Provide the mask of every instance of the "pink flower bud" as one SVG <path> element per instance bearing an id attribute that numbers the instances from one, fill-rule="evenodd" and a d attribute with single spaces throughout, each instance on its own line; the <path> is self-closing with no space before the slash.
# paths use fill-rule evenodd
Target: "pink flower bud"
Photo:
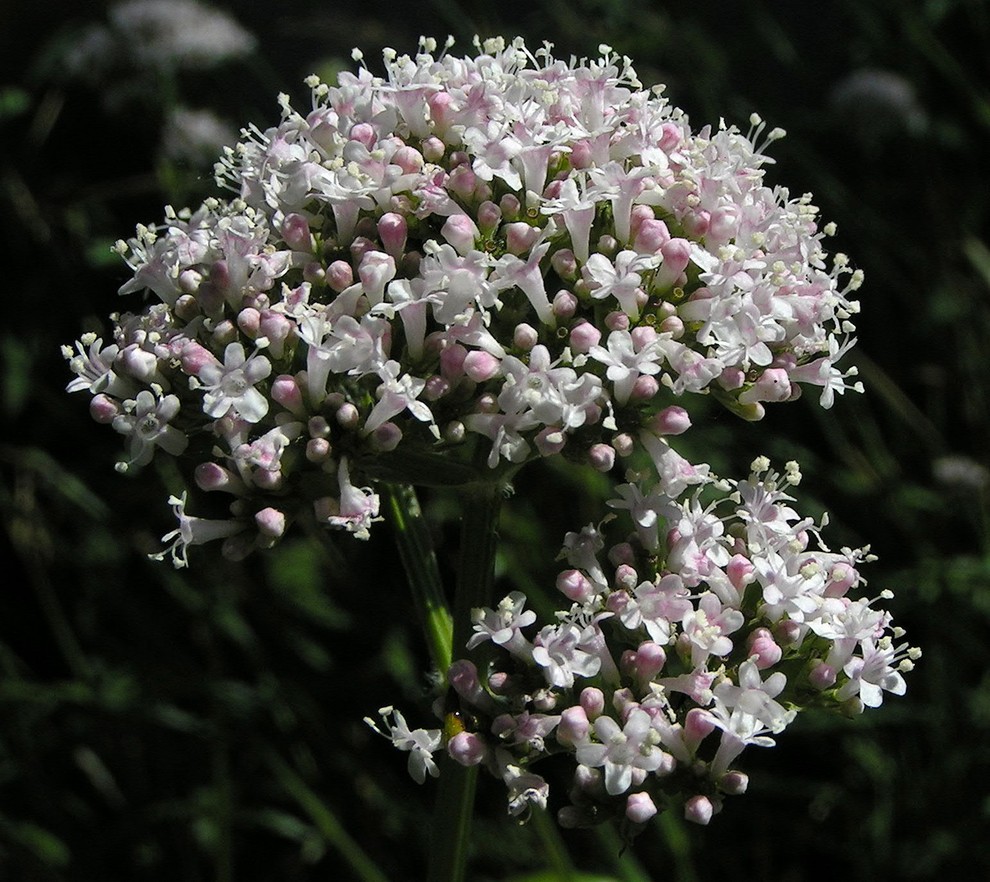
<path id="1" fill-rule="evenodd" d="M 716 380 L 722 388 L 728 391 L 732 391 L 741 387 L 745 381 L 745 374 L 740 368 L 727 367 Z"/>
<path id="2" fill-rule="evenodd" d="M 613 311 L 606 315 L 605 320 L 605 325 L 609 330 L 616 331 L 628 330 L 630 325 L 630 320 L 628 315 L 620 311 Z"/>
<path id="3" fill-rule="evenodd" d="M 754 580 L 754 566 L 750 560 L 741 554 L 736 554 L 730 560 L 726 568 L 726 573 L 731 583 L 736 590 L 741 592 L 744 588 Z"/>
<path id="4" fill-rule="evenodd" d="M 198 488 L 206 492 L 221 491 L 239 495 L 247 491 L 242 480 L 232 472 L 214 462 L 205 462 L 198 465 L 194 471 L 194 480 Z"/>
<path id="5" fill-rule="evenodd" d="M 614 256 L 618 249 L 619 244 L 616 238 L 608 234 L 604 234 L 598 239 L 597 246 L 597 251 L 606 256 L 610 257 Z"/>
<path id="6" fill-rule="evenodd" d="M 688 799 L 685 804 L 684 809 L 684 816 L 687 821 L 701 825 L 707 825 L 711 820 L 714 813 L 714 806 L 708 797 L 699 794 Z"/>
<path id="7" fill-rule="evenodd" d="M 714 720 L 709 713 L 699 708 L 693 708 L 686 714 L 684 725 L 684 739 L 689 749 L 693 752 L 704 738 L 716 728 Z"/>
<path id="8" fill-rule="evenodd" d="M 263 469 L 256 469 L 252 475 L 252 479 L 255 485 L 262 489 L 269 490 L 276 490 L 280 489 L 283 483 L 283 477 L 281 471 L 271 471 Z"/>
<path id="9" fill-rule="evenodd" d="M 588 321 L 581 321 L 570 330 L 569 339 L 570 346 L 573 351 L 577 353 L 587 353 L 594 346 L 598 345 L 601 339 L 602 335 L 601 331 Z"/>
<path id="10" fill-rule="evenodd" d="M 466 256 L 475 246 L 476 241 L 480 236 L 480 232 L 472 220 L 466 214 L 457 214 L 449 217 L 441 229 L 441 234 L 448 243 L 462 256 Z"/>
<path id="11" fill-rule="evenodd" d="M 367 123 L 360 122 L 352 126 L 348 134 L 349 138 L 362 144 L 370 150 L 377 141 L 377 135 L 373 126 Z"/>
<path id="12" fill-rule="evenodd" d="M 464 423 L 458 420 L 451 420 L 443 427 L 442 434 L 443 439 L 449 443 L 458 444 L 464 441 L 467 431 Z"/>
<path id="13" fill-rule="evenodd" d="M 758 628 L 750 636 L 747 642 L 750 656 L 756 656 L 756 665 L 760 670 L 764 670 L 776 664 L 782 657 L 782 649 L 774 640 L 770 632 L 764 628 Z"/>
<path id="14" fill-rule="evenodd" d="M 658 287 L 665 288 L 677 284 L 690 261 L 690 242 L 682 238 L 673 238 L 662 246 L 661 251 L 663 262 L 656 272 L 655 283 Z"/>
<path id="15" fill-rule="evenodd" d="M 259 332 L 261 315 L 257 309 L 251 308 L 241 309 L 237 316 L 237 324 L 241 331 L 247 336 L 252 339 L 256 338 Z"/>
<path id="16" fill-rule="evenodd" d="M 725 773 L 719 780 L 717 785 L 720 791 L 730 796 L 741 795 L 747 791 L 749 778 L 747 774 L 736 770 L 732 770 Z"/>
<path id="17" fill-rule="evenodd" d="M 596 470 L 604 473 L 609 471 L 613 468 L 615 461 L 615 450 L 610 445 L 603 443 L 596 443 L 589 449 L 588 454 L 589 463 Z"/>
<path id="18" fill-rule="evenodd" d="M 429 401 L 436 401 L 450 392 L 450 383 L 445 379 L 438 375 L 432 375 L 427 380 L 421 397 Z"/>
<path id="19" fill-rule="evenodd" d="M 658 810 L 651 797 L 646 792 L 639 792 L 628 795 L 626 802 L 625 815 L 632 822 L 638 824 L 644 824 L 657 814 Z"/>
<path id="20" fill-rule="evenodd" d="M 472 661 L 465 659 L 460 659 L 453 662 L 447 670 L 447 680 L 449 684 L 457 693 L 461 697 L 470 704 L 477 704 L 480 693 L 484 692 L 480 683 L 477 669 Z"/>
<path id="21" fill-rule="evenodd" d="M 294 251 L 311 251 L 313 247 L 313 240 L 308 221 L 303 215 L 296 213 L 291 213 L 285 216 L 282 225 L 282 236 L 289 248 Z"/>
<path id="22" fill-rule="evenodd" d="M 360 422 L 360 414 L 356 406 L 349 402 L 345 403 L 336 411 L 335 418 L 339 425 L 346 430 L 351 430 L 356 429 Z"/>
<path id="23" fill-rule="evenodd" d="M 463 360 L 463 371 L 472 380 L 479 383 L 484 382 L 496 376 L 499 372 L 501 365 L 500 359 L 483 350 L 472 350 L 466 354 Z"/>
<path id="24" fill-rule="evenodd" d="M 691 425 L 690 417 L 686 410 L 680 406 L 672 405 L 654 415 L 648 423 L 648 427 L 651 432 L 659 436 L 679 435 L 686 431 Z"/>
<path id="25" fill-rule="evenodd" d="M 385 251 L 395 259 L 400 257 L 405 247 L 408 229 L 407 220 L 401 215 L 393 212 L 389 212 L 382 215 L 377 224 L 378 234 Z"/>
<path id="26" fill-rule="evenodd" d="M 106 424 L 110 424 L 113 420 L 120 412 L 120 407 L 116 401 L 102 393 L 98 393 L 90 400 L 89 411 L 91 416 L 97 423 Z"/>
<path id="27" fill-rule="evenodd" d="M 612 696 L 612 703 L 613 707 L 619 714 L 621 719 L 625 720 L 633 709 L 638 708 L 639 704 L 636 700 L 631 690 L 627 688 L 615 690 Z"/>
<path id="28" fill-rule="evenodd" d="M 648 401 L 654 398 L 659 392 L 659 384 L 655 377 L 648 375 L 640 375 L 634 382 L 630 393 L 629 400 L 633 402 L 639 402 Z"/>
<path id="29" fill-rule="evenodd" d="M 513 334 L 513 345 L 524 351 L 529 351 L 537 344 L 539 337 L 537 330 L 527 323 L 520 323 L 515 328 Z"/>
<path id="30" fill-rule="evenodd" d="M 686 233 L 693 238 L 700 238 L 706 234 L 710 225 L 710 215 L 708 211 L 702 210 L 687 214 L 681 218 L 681 223 Z"/>
<path id="31" fill-rule="evenodd" d="M 614 436 L 612 440 L 612 445 L 616 452 L 621 457 L 627 457 L 631 455 L 635 448 L 635 443 L 633 437 L 626 433 L 622 433 Z"/>
<path id="32" fill-rule="evenodd" d="M 575 169 L 582 169 L 590 166 L 593 158 L 593 152 L 590 143 L 586 140 L 578 140 L 572 146 L 570 157 L 571 166 Z"/>
<path id="33" fill-rule="evenodd" d="M 478 765 L 485 759 L 488 749 L 484 741 L 477 733 L 463 731 L 456 734 L 447 744 L 447 749 L 450 757 L 463 766 L 468 767 Z"/>
<path id="34" fill-rule="evenodd" d="M 317 286 L 321 286 L 326 282 L 327 274 L 325 269 L 321 263 L 317 261 L 311 261 L 304 266 L 303 271 L 303 279 L 311 285 Z"/>
<path id="35" fill-rule="evenodd" d="M 518 255 L 528 253 L 540 235 L 541 229 L 522 222 L 517 222 L 504 225 L 503 230 L 506 242 L 506 249 L 513 254 Z"/>
<path id="36" fill-rule="evenodd" d="M 777 642 L 783 646 L 795 646 L 802 638 L 804 633 L 801 625 L 797 622 L 785 619 L 777 623 L 774 628 L 775 635 Z"/>
<path id="37" fill-rule="evenodd" d="M 521 207 L 520 199 L 511 193 L 507 193 L 500 198 L 499 205 L 501 209 L 503 219 L 507 221 L 513 221 L 518 217 Z"/>
<path id="38" fill-rule="evenodd" d="M 738 397 L 739 402 L 743 404 L 751 404 L 764 401 L 771 402 L 778 402 L 787 400 L 791 394 L 791 385 L 787 372 L 780 368 L 767 368 L 760 376 L 752 386 L 741 393 Z"/>
<path id="39" fill-rule="evenodd" d="M 291 375 L 280 375 L 272 381 L 270 394 L 273 400 L 295 416 L 302 417 L 306 416 L 306 409 L 303 402 L 302 391 L 296 378 Z"/>
<path id="40" fill-rule="evenodd" d="M 562 249 L 555 252 L 551 257 L 551 265 L 555 272 L 564 280 L 573 280 L 577 274 L 577 261 L 573 252 L 569 249 Z"/>
<path id="41" fill-rule="evenodd" d="M 809 681 L 814 688 L 821 690 L 827 689 L 835 684 L 837 673 L 835 669 L 821 660 L 816 660 L 808 674 Z"/>
<path id="42" fill-rule="evenodd" d="M 477 212 L 477 222 L 480 229 L 486 234 L 490 234 L 497 228 L 502 216 L 501 208 L 496 204 L 490 201 L 484 201 L 479 206 Z"/>
<path id="43" fill-rule="evenodd" d="M 635 204 L 630 211 L 630 236 L 634 239 L 643 222 L 649 220 L 653 220 L 655 217 L 653 209 L 649 205 L 643 204 Z"/>
<path id="44" fill-rule="evenodd" d="M 420 171 L 424 164 L 424 158 L 422 154 L 412 146 L 404 145 L 395 151 L 391 158 L 391 162 L 399 167 L 404 174 L 414 174 Z"/>
<path id="45" fill-rule="evenodd" d="M 326 281 L 330 288 L 336 292 L 340 293 L 352 284 L 354 280 L 352 268 L 350 264 L 342 260 L 335 260 L 326 268 Z"/>
<path id="46" fill-rule="evenodd" d="M 425 161 L 433 163 L 437 162 L 443 157 L 446 147 L 443 141 L 435 136 L 431 136 L 422 142 L 421 148 Z"/>
<path id="47" fill-rule="evenodd" d="M 284 534 L 286 525 L 286 519 L 284 513 L 272 507 L 268 507 L 255 514 L 255 521 L 260 533 L 264 536 L 271 538 L 279 538 Z"/>
<path id="48" fill-rule="evenodd" d="M 183 271 L 179 274 L 178 281 L 180 289 L 188 295 L 192 295 L 197 292 L 202 282 L 203 278 L 202 274 L 195 270 L 188 269 Z"/>
<path id="49" fill-rule="evenodd" d="M 579 705 L 566 708 L 561 714 L 561 718 L 558 724 L 556 732 L 556 740 L 565 747 L 572 747 L 587 741 L 590 730 L 590 723 L 584 708 Z"/>
<path id="50" fill-rule="evenodd" d="M 306 443 L 305 453 L 306 459 L 310 462 L 316 464 L 324 462 L 329 458 L 331 451 L 331 443 L 325 438 L 312 438 Z"/>
<path id="51" fill-rule="evenodd" d="M 556 580 L 556 588 L 571 600 L 578 603 L 582 603 L 591 597 L 593 592 L 592 584 L 583 573 L 575 569 L 570 569 L 559 574 Z"/>
<path id="52" fill-rule="evenodd" d="M 471 167 L 467 162 L 452 169 L 447 180 L 447 188 L 462 199 L 469 200 L 473 197 L 474 192 L 478 179 Z"/>
<path id="53" fill-rule="evenodd" d="M 639 646 L 635 653 L 634 669 L 643 682 L 651 680 L 662 670 L 666 661 L 666 654 L 662 646 L 652 641 L 646 641 Z"/>
<path id="54" fill-rule="evenodd" d="M 582 690 L 578 701 L 585 712 L 589 720 L 594 720 L 603 713 L 605 705 L 605 700 L 603 692 L 596 687 L 587 687 Z"/>
<path id="55" fill-rule="evenodd" d="M 349 249 L 354 265 L 359 266 L 364 255 L 370 251 L 376 250 L 376 244 L 373 240 L 366 236 L 356 236 L 350 244 Z"/>
<path id="56" fill-rule="evenodd" d="M 683 321 L 680 317 L 673 315 L 662 320 L 659 326 L 659 330 L 664 333 L 670 334 L 673 339 L 679 339 L 683 336 L 685 328 Z"/>
<path id="57" fill-rule="evenodd" d="M 633 243 L 634 250 L 642 254 L 654 254 L 660 252 L 663 246 L 669 242 L 671 237 L 667 226 L 663 221 L 655 219 L 647 219 L 640 224 Z"/>
<path id="58" fill-rule="evenodd" d="M 179 355 L 180 364 L 184 373 L 191 376 L 198 376 L 199 372 L 204 366 L 209 365 L 220 367 L 220 362 L 210 351 L 197 342 L 189 341 L 182 349 Z"/>
<path id="59" fill-rule="evenodd" d="M 579 303 L 577 298 L 572 292 L 562 289 L 555 294 L 552 305 L 552 309 L 554 316 L 560 319 L 566 319 L 572 317 L 577 310 Z"/>
<path id="60" fill-rule="evenodd" d="M 635 565 L 636 555 L 634 550 L 631 544 L 627 542 L 622 542 L 614 545 L 609 549 L 608 556 L 610 562 L 617 567 L 624 563 L 633 566 Z"/>
<path id="61" fill-rule="evenodd" d="M 215 324 L 211 337 L 213 343 L 221 348 L 238 339 L 238 332 L 236 327 L 232 321 L 225 320 Z"/>
<path id="62" fill-rule="evenodd" d="M 377 452 L 389 452 L 395 449 L 401 441 L 403 435 L 401 430 L 394 422 L 386 422 L 374 429 L 371 435 L 371 441 L 374 448 Z"/>

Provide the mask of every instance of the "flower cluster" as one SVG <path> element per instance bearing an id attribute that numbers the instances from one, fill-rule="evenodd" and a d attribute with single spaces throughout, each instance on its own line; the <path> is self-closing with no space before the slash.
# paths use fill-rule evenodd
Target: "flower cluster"
<path id="1" fill-rule="evenodd" d="M 475 610 L 473 635 L 467 644 L 479 661 L 457 660 L 447 675 L 464 725 L 445 739 L 448 754 L 463 765 L 483 764 L 505 781 L 512 815 L 548 805 L 549 785 L 531 766 L 547 757 L 566 753 L 573 761 L 569 803 L 557 815 L 565 826 L 584 826 L 619 817 L 633 833 L 659 810 L 678 804 L 689 820 L 706 825 L 727 796 L 744 792 L 748 778 L 732 765 L 747 746 L 770 746 L 802 708 L 819 707 L 853 713 L 882 704 L 883 693 L 904 694 L 904 678 L 921 651 L 896 642 L 903 634 L 874 600 L 856 596 L 868 549 L 828 551 L 811 519 L 798 516 L 786 491 L 801 478 L 793 462 L 782 477 L 759 457 L 748 480 L 737 482 L 711 480 L 678 496 L 654 493 L 652 524 L 645 528 L 639 518 L 629 534 L 608 548 L 603 524 L 567 534 L 561 556 L 567 565 L 555 584 L 571 604 L 540 628 L 522 593 L 512 593 L 495 608 Z M 421 729 L 393 741 L 402 749 L 418 751 L 419 768 L 441 747 L 441 731 Z M 625 494 L 612 503 L 626 509 Z"/>
<path id="2" fill-rule="evenodd" d="M 660 494 L 673 498 L 708 472 L 685 462 L 664 440 L 690 425 L 677 397 L 707 392 L 744 418 L 759 419 L 768 403 L 796 399 L 803 384 L 819 387 L 822 406 L 856 383 L 836 363 L 853 343 L 854 292 L 862 279 L 841 253 L 827 260 L 811 199 L 764 183 L 765 146 L 783 134 L 754 117 L 749 134 L 724 125 L 692 131 L 685 115 L 639 83 L 630 62 L 603 46 L 599 58 L 565 62 L 516 40 L 479 42 L 475 57 L 454 57 L 424 38 L 414 58 L 385 50 L 385 77 L 362 67 L 331 85 L 310 77 L 311 108 L 298 113 L 284 95 L 278 126 L 248 129 L 217 166 L 218 181 L 235 195 L 167 216 L 117 248 L 134 273 L 120 293 L 150 292 L 154 299 L 141 312 L 118 315 L 109 340 L 90 334 L 64 353 L 76 377 L 68 388 L 92 393 L 91 414 L 127 437 L 122 471 L 142 467 L 161 451 L 190 461 L 198 488 L 232 494 L 231 519 L 213 522 L 187 516 L 177 500 L 180 523 L 170 550 L 177 566 L 186 563 L 186 547 L 223 536 L 225 553 L 237 557 L 278 541 L 292 522 L 306 518 L 365 537 L 378 514 L 377 480 L 467 481 L 558 453 L 606 472 L 636 447 L 646 447 L 662 480 L 652 491 L 629 485 L 623 498 L 646 533 Z"/>

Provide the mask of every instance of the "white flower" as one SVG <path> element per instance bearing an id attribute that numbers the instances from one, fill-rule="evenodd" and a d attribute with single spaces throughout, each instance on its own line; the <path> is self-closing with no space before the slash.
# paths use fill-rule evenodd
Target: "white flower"
<path id="1" fill-rule="evenodd" d="M 124 402 L 125 411 L 114 418 L 111 424 L 115 430 L 127 436 L 129 460 L 117 466 L 122 470 L 147 465 L 152 459 L 156 448 L 160 447 L 167 453 L 176 457 L 184 452 L 188 445 L 188 438 L 182 431 L 169 424 L 179 411 L 180 405 L 178 397 L 172 394 L 163 396 L 160 390 L 156 390 L 157 398 L 149 390 L 142 390 L 135 399 Z"/>
<path id="2" fill-rule="evenodd" d="M 442 732 L 438 729 L 428 729 L 418 728 L 411 731 L 402 713 L 391 706 L 381 708 L 378 712 L 387 731 L 383 731 L 371 717 L 365 717 L 364 722 L 377 732 L 390 740 L 397 749 L 409 752 L 408 771 L 416 782 L 422 784 L 428 774 L 436 778 L 440 773 L 432 755 L 441 748 Z M 391 723 L 388 716 L 392 717 Z"/>
<path id="3" fill-rule="evenodd" d="M 579 745 L 576 751 L 576 762 L 589 767 L 603 767 L 606 792 L 613 796 L 626 792 L 632 784 L 634 769 L 649 772 L 659 769 L 665 761 L 665 754 L 659 747 L 659 733 L 652 728 L 650 714 L 635 707 L 629 714 L 623 727 L 607 715 L 599 716 L 594 723 L 594 732 L 598 742 Z"/>
<path id="4" fill-rule="evenodd" d="M 198 377 L 201 386 L 204 390 L 203 411 L 211 417 L 220 418 L 232 411 L 238 416 L 250 423 L 257 423 L 267 414 L 269 407 L 268 399 L 255 388 L 256 384 L 270 375 L 272 367 L 268 359 L 256 353 L 246 358 L 243 344 L 229 343 L 224 351 L 224 366 L 208 364 L 201 368 Z"/>

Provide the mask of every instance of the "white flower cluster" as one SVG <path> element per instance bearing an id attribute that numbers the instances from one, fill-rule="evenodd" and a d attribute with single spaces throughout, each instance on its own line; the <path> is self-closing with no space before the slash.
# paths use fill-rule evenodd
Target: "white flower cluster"
<path id="1" fill-rule="evenodd" d="M 281 124 L 264 131 L 251 127 L 217 166 L 218 180 L 237 192 L 231 200 L 210 199 L 194 211 L 167 211 L 165 222 L 117 246 L 134 273 L 120 293 L 148 290 L 157 299 L 140 313 L 117 316 L 110 343 L 90 334 L 65 354 L 76 377 L 68 388 L 92 393 L 92 415 L 127 437 L 126 469 L 144 465 L 160 450 L 194 460 L 198 488 L 233 494 L 232 520 L 212 523 L 183 514 L 171 549 L 176 565 L 186 562 L 186 547 L 225 534 L 225 552 L 236 557 L 277 541 L 291 522 L 308 517 L 364 538 L 378 513 L 375 480 L 466 481 L 558 453 L 605 471 L 640 444 L 649 451 L 661 480 L 654 489 L 629 486 L 625 498 L 640 523 L 656 506 L 655 493 L 673 496 L 708 473 L 683 461 L 662 439 L 689 427 L 677 396 L 707 392 L 746 418 L 759 419 L 767 403 L 794 399 L 804 383 L 819 386 L 824 407 L 851 385 L 836 363 L 852 344 L 853 291 L 862 279 L 841 254 L 827 261 L 811 200 L 764 184 L 765 145 L 780 136 L 755 118 L 749 135 L 725 125 L 692 133 L 684 114 L 639 84 L 630 62 L 603 45 L 600 58 L 566 62 L 516 40 L 480 42 L 475 57 L 454 57 L 424 38 L 415 58 L 385 51 L 385 75 L 342 73 L 336 86 L 311 78 L 312 109 L 297 113 L 283 95 Z"/>
<path id="2" fill-rule="evenodd" d="M 650 526 L 638 519 L 630 536 L 608 548 L 602 527 L 591 526 L 567 536 L 561 554 L 567 565 L 556 585 L 572 604 L 541 628 L 519 592 L 508 595 L 495 609 L 476 609 L 469 649 L 482 647 L 483 672 L 470 660 L 455 661 L 447 677 L 469 724 L 446 738 L 447 753 L 464 765 L 484 764 L 507 783 L 511 814 L 548 805 L 549 785 L 530 767 L 550 755 L 569 754 L 575 763 L 568 804 L 557 815 L 564 826 L 584 826 L 612 818 L 624 819 L 631 834 L 659 810 L 680 804 L 688 820 L 706 825 L 725 797 L 746 790 L 746 775 L 731 767 L 747 745 L 770 746 L 801 708 L 822 707 L 853 713 L 881 705 L 884 691 L 903 695 L 905 673 L 921 651 L 893 642 L 904 635 L 872 600 L 854 596 L 862 582 L 858 566 L 871 558 L 866 549 L 831 552 L 824 546 L 812 521 L 796 514 L 785 491 L 801 477 L 793 462 L 782 477 L 761 457 L 748 480 L 736 483 L 713 481 L 677 496 L 656 494 Z M 441 746 L 440 730 L 417 730 L 416 739 L 393 740 L 401 749 L 420 749 L 419 766 Z M 523 798 L 515 786 L 521 775 L 529 782 Z"/>

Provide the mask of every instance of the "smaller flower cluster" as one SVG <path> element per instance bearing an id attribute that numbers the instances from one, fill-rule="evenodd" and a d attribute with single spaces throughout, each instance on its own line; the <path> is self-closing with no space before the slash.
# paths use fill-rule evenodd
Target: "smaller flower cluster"
<path id="1" fill-rule="evenodd" d="M 605 472 L 642 442 L 664 478 L 664 494 L 702 477 L 661 440 L 688 428 L 686 413 L 674 401 L 690 393 L 711 395 L 746 418 L 759 420 L 768 404 L 793 400 L 805 385 L 820 387 L 821 405 L 859 384 L 835 364 L 852 345 L 860 273 L 822 247 L 833 226 L 818 227 L 816 207 L 764 182 L 765 147 L 780 135 L 755 118 L 748 134 L 726 125 L 692 131 L 685 114 L 639 84 L 631 63 L 603 45 L 600 57 L 566 62 L 516 41 L 487 40 L 473 57 L 456 58 L 424 38 L 415 57 L 384 52 L 385 77 L 343 72 L 334 86 L 310 77 L 311 107 L 299 113 L 281 96 L 282 120 L 265 131 L 251 127 L 217 165 L 218 181 L 237 193 L 231 200 L 207 199 L 197 210 L 167 211 L 164 224 L 139 229 L 117 249 L 133 273 L 120 294 L 148 291 L 154 298 L 140 313 L 116 315 L 110 342 L 91 334 L 64 351 L 75 377 L 68 388 L 92 393 L 91 413 L 126 437 L 125 471 L 145 466 L 158 452 L 185 456 L 198 489 L 233 495 L 232 519 L 208 525 L 181 514 L 171 551 L 177 565 L 203 536 L 228 532 L 224 551 L 235 557 L 277 541 L 291 523 L 307 519 L 366 538 L 379 510 L 376 481 L 430 478 L 452 484 L 504 475 L 532 459 L 560 454 Z M 653 503 L 630 488 L 626 498 L 640 522 Z"/>
<path id="2" fill-rule="evenodd" d="M 449 755 L 464 765 L 482 764 L 507 783 L 510 814 L 547 804 L 549 785 L 532 767 L 545 758 L 566 753 L 574 762 L 568 804 L 558 811 L 563 826 L 581 826 L 623 817 L 633 832 L 661 809 L 680 803 L 687 819 L 706 825 L 727 796 L 744 792 L 748 777 L 733 766 L 746 746 L 770 746 L 801 709 L 815 707 L 854 713 L 882 704 L 884 692 L 904 694 L 904 678 L 921 652 L 897 641 L 904 635 L 874 600 L 855 596 L 869 549 L 829 551 L 819 537 L 819 527 L 793 510 L 788 490 L 801 479 L 795 463 L 778 475 L 759 457 L 748 480 L 731 482 L 707 478 L 700 487 L 648 494 L 653 519 L 634 515 L 634 532 L 606 549 L 605 524 L 567 534 L 561 556 L 567 565 L 555 584 L 572 604 L 541 627 L 522 594 L 510 593 L 496 608 L 474 610 L 474 632 L 467 645 L 475 658 L 456 661 L 447 676 L 464 724 L 455 731 L 423 730 L 391 737 L 398 747 L 416 752 L 415 767 L 436 773 L 431 756 L 443 742 Z M 612 502 L 626 509 L 628 493 Z"/>

